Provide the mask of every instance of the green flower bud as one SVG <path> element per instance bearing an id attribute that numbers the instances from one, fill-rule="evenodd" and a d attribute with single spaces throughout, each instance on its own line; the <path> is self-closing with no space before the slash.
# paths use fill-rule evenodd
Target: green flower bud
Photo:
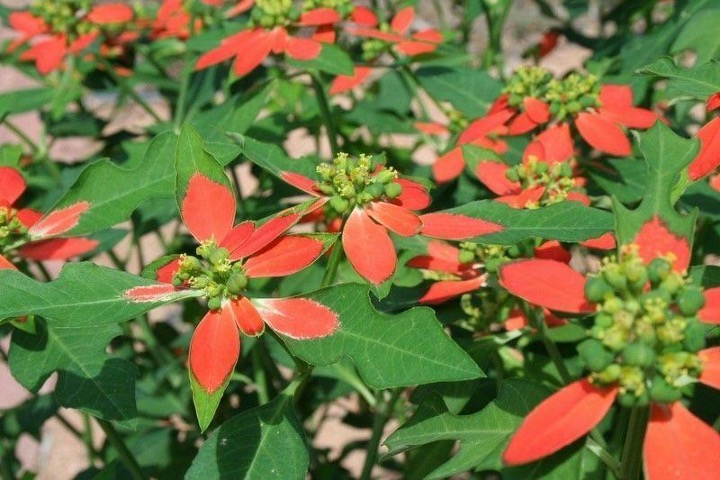
<path id="1" fill-rule="evenodd" d="M 582 104 L 580 102 L 576 101 L 572 101 L 567 103 L 566 107 L 567 111 L 571 114 L 574 114 L 579 112 L 584 109 L 583 108 Z"/>
<path id="2" fill-rule="evenodd" d="M 393 181 L 397 176 L 397 173 L 392 170 L 388 169 L 383 169 L 377 174 L 376 179 L 381 183 L 386 184 Z"/>
<path id="3" fill-rule="evenodd" d="M 402 185 L 396 182 L 392 182 L 387 184 L 386 184 L 384 188 L 384 192 L 387 197 L 392 199 L 396 198 L 401 195 L 403 190 Z"/>
<path id="4" fill-rule="evenodd" d="M 620 377 L 622 370 L 620 366 L 614 363 L 609 365 L 602 371 L 594 375 L 594 376 L 600 383 L 604 384 L 608 384 L 616 382 Z"/>
<path id="5" fill-rule="evenodd" d="M 705 347 L 706 342 L 705 337 L 705 326 L 695 319 L 688 319 L 687 325 L 684 332 L 683 345 L 688 352 L 697 352 Z"/>
<path id="6" fill-rule="evenodd" d="M 222 304 L 222 302 L 220 297 L 211 297 L 208 301 L 207 305 L 210 310 L 217 310 L 221 308 Z"/>
<path id="7" fill-rule="evenodd" d="M 671 295 L 675 294 L 682 288 L 684 283 L 682 277 L 675 273 L 671 273 L 660 283 L 659 288 L 666 291 Z"/>
<path id="8" fill-rule="evenodd" d="M 603 304 L 603 308 L 607 313 L 614 314 L 620 311 L 624 308 L 624 304 L 620 298 L 614 297 L 609 297 L 611 298 L 606 298 Z"/>
<path id="9" fill-rule="evenodd" d="M 240 273 L 233 273 L 229 278 L 226 284 L 226 288 L 231 295 L 237 295 L 243 291 L 246 287 L 248 283 L 248 280 L 246 276 Z"/>
<path id="10" fill-rule="evenodd" d="M 177 288 L 178 287 L 183 286 L 181 285 L 185 282 L 176 275 L 174 275 L 171 282 L 172 285 Z"/>
<path id="11" fill-rule="evenodd" d="M 651 366 L 655 360 L 655 351 L 649 346 L 640 342 L 634 342 L 626 345 L 622 352 L 622 357 L 625 364 L 646 368 Z"/>
<path id="12" fill-rule="evenodd" d="M 651 282 L 656 285 L 666 278 L 671 271 L 672 267 L 670 263 L 666 259 L 662 258 L 656 258 L 652 260 L 648 266 L 648 275 Z"/>
<path id="13" fill-rule="evenodd" d="M 211 251 L 208 257 L 208 261 L 213 265 L 219 265 L 229 259 L 229 251 L 225 248 L 220 247 L 215 249 Z"/>
<path id="14" fill-rule="evenodd" d="M 333 195 L 329 200 L 330 206 L 340 214 L 343 214 L 347 212 L 350 206 L 350 202 L 346 199 L 337 195 Z"/>
<path id="15" fill-rule="evenodd" d="M 609 328 L 614 324 L 614 320 L 611 315 L 606 313 L 602 312 L 596 315 L 595 320 L 595 325 L 603 329 Z"/>
<path id="16" fill-rule="evenodd" d="M 614 354 L 605 348 L 600 341 L 593 339 L 589 339 L 578 344 L 577 349 L 581 359 L 590 371 L 600 372 L 613 362 L 614 358 Z"/>
<path id="17" fill-rule="evenodd" d="M 491 258 L 486 261 L 485 266 L 485 270 L 489 273 L 497 273 L 498 269 L 502 262 L 501 259 L 495 258 Z"/>
<path id="18" fill-rule="evenodd" d="M 606 282 L 616 291 L 621 292 L 627 290 L 627 278 L 620 270 L 619 266 L 616 264 L 608 264 L 603 270 L 603 276 Z"/>
<path id="19" fill-rule="evenodd" d="M 377 199 L 381 197 L 385 192 L 385 186 L 379 183 L 374 183 L 369 185 L 365 188 L 365 192 L 372 196 L 373 199 Z"/>
<path id="20" fill-rule="evenodd" d="M 630 287 L 634 290 L 639 292 L 642 291 L 648 280 L 647 268 L 639 261 L 637 262 L 632 262 L 625 266 L 625 275 L 628 281 Z"/>
<path id="21" fill-rule="evenodd" d="M 505 174 L 506 178 L 512 182 L 516 182 L 519 181 L 519 176 L 518 172 L 516 168 L 511 168 L 507 170 Z"/>
<path id="22" fill-rule="evenodd" d="M 467 250 L 461 250 L 459 254 L 459 262 L 462 264 L 466 264 L 471 263 L 475 260 L 475 256 L 474 252 Z"/>
<path id="23" fill-rule="evenodd" d="M 600 303 L 613 294 L 613 290 L 609 284 L 600 276 L 589 277 L 585 285 L 585 295 L 588 300 L 595 303 Z"/>
<path id="24" fill-rule="evenodd" d="M 512 258 L 516 258 L 520 256 L 522 252 L 520 248 L 516 245 L 513 245 L 507 248 L 507 256 L 511 257 Z"/>
<path id="25" fill-rule="evenodd" d="M 680 400 L 682 393 L 680 389 L 676 388 L 669 384 L 661 377 L 656 377 L 653 381 L 650 390 L 650 396 L 653 401 L 664 403 L 671 403 Z"/>
<path id="26" fill-rule="evenodd" d="M 683 315 L 691 316 L 696 314 L 705 304 L 705 297 L 702 291 L 696 287 L 685 287 L 680 292 L 677 298 L 677 304 Z"/>

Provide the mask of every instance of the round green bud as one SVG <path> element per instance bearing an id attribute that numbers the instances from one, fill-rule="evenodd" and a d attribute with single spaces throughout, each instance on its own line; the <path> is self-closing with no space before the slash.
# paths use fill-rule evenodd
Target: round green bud
<path id="1" fill-rule="evenodd" d="M 396 182 L 392 182 L 387 184 L 386 184 L 384 188 L 384 192 L 387 197 L 392 199 L 396 198 L 401 195 L 403 190 L 402 185 Z"/>
<path id="2" fill-rule="evenodd" d="M 622 352 L 622 357 L 625 364 L 646 368 L 651 366 L 655 360 L 655 352 L 651 347 L 641 342 L 634 342 L 625 346 Z"/>
<path id="3" fill-rule="evenodd" d="M 616 297 L 610 297 L 606 298 L 603 304 L 603 308 L 607 313 L 614 314 L 620 311 L 624 308 L 624 304 L 622 300 Z"/>
<path id="4" fill-rule="evenodd" d="M 672 299 L 671 295 L 667 291 L 663 290 L 655 289 L 657 290 L 652 290 L 641 295 L 639 300 L 642 306 L 650 303 L 660 302 L 666 305 L 669 304 Z"/>
<path id="5" fill-rule="evenodd" d="M 211 251 L 208 257 L 208 261 L 213 265 L 219 265 L 225 261 L 228 260 L 230 255 L 228 249 L 220 247 L 215 249 Z"/>
<path id="6" fill-rule="evenodd" d="M 705 304 L 706 300 L 702 290 L 696 287 L 685 287 L 680 292 L 677 298 L 677 304 L 683 315 L 691 316 L 696 314 Z"/>
<path id="7" fill-rule="evenodd" d="M 614 290 L 619 292 L 627 290 L 627 277 L 622 273 L 617 265 L 609 264 L 603 271 L 603 276 L 605 280 Z"/>
<path id="8" fill-rule="evenodd" d="M 208 301 L 207 305 L 210 310 L 217 310 L 221 308 L 222 304 L 222 302 L 220 297 L 211 297 Z"/>
<path id="9" fill-rule="evenodd" d="M 396 173 L 391 170 L 387 169 L 383 169 L 377 174 L 376 179 L 381 183 L 386 184 L 393 181 L 396 177 Z"/>
<path id="10" fill-rule="evenodd" d="M 543 162 L 539 162 L 536 166 L 536 172 L 539 174 L 546 174 L 549 170 L 549 166 L 548 164 Z"/>
<path id="11" fill-rule="evenodd" d="M 578 344 L 577 349 L 581 359 L 588 369 L 594 372 L 600 372 L 613 362 L 614 358 L 614 354 L 605 348 L 599 340 L 593 339 L 589 339 Z"/>
<path id="12" fill-rule="evenodd" d="M 671 295 L 676 294 L 683 286 L 683 280 L 681 276 L 675 273 L 671 273 L 660 283 L 659 288 L 667 292 Z"/>
<path id="13" fill-rule="evenodd" d="M 705 335 L 705 329 L 704 325 L 695 319 L 688 319 L 687 325 L 684 332 L 683 345 L 688 352 L 696 352 L 702 350 L 705 346 L 706 342 Z"/>
<path id="14" fill-rule="evenodd" d="M 373 183 L 365 187 L 365 192 L 372 196 L 373 199 L 376 199 L 382 196 L 385 192 L 385 186 L 380 183 Z"/>
<path id="15" fill-rule="evenodd" d="M 668 276 L 672 269 L 670 262 L 663 258 L 656 258 L 652 260 L 648 266 L 648 275 L 650 280 L 654 285 L 658 284 Z"/>
<path id="16" fill-rule="evenodd" d="M 595 326 L 604 329 L 611 327 L 614 323 L 614 320 L 612 316 L 603 312 L 601 312 L 596 315 L 595 320 Z"/>
<path id="17" fill-rule="evenodd" d="M 342 197 L 337 195 L 333 195 L 329 200 L 330 206 L 340 214 L 346 213 L 350 206 L 350 202 L 346 199 Z"/>
<path id="18" fill-rule="evenodd" d="M 459 254 L 459 262 L 462 264 L 466 264 L 471 263 L 475 260 L 475 256 L 474 252 L 467 250 L 461 250 Z"/>
<path id="19" fill-rule="evenodd" d="M 620 377 L 622 370 L 620 366 L 614 363 L 609 365 L 603 370 L 594 375 L 600 383 L 607 384 L 616 382 Z"/>
<path id="20" fill-rule="evenodd" d="M 506 178 L 512 182 L 516 182 L 519 181 L 519 177 L 517 169 L 513 168 L 511 168 L 507 170 L 505 174 Z"/>
<path id="21" fill-rule="evenodd" d="M 634 315 L 635 315 L 641 310 L 641 306 L 639 302 L 635 299 L 634 298 L 630 298 L 624 302 L 624 306 L 625 310 Z"/>
<path id="22" fill-rule="evenodd" d="M 631 393 L 624 393 L 617 396 L 618 403 L 622 406 L 627 408 L 631 408 L 637 406 L 638 397 Z"/>
<path id="23" fill-rule="evenodd" d="M 597 276 L 588 278 L 585 287 L 585 295 L 588 300 L 595 303 L 599 303 L 605 301 L 606 298 L 613 294 L 613 289 L 601 276 Z"/>
<path id="24" fill-rule="evenodd" d="M 491 258 L 486 261 L 485 266 L 485 270 L 489 273 L 495 273 L 499 270 L 498 269 L 502 262 L 501 259 L 495 258 Z"/>
<path id="25" fill-rule="evenodd" d="M 522 253 L 520 248 L 516 245 L 511 245 L 507 250 L 507 255 L 512 258 L 516 258 L 520 256 Z"/>
<path id="26" fill-rule="evenodd" d="M 176 275 L 174 275 L 171 282 L 172 285 L 177 288 L 178 287 L 183 286 L 181 285 L 185 282 Z"/>
<path id="27" fill-rule="evenodd" d="M 634 290 L 639 292 L 642 291 L 648 280 L 648 273 L 646 268 L 642 262 L 632 262 L 626 266 L 625 273 L 629 286 Z"/>
<path id="28" fill-rule="evenodd" d="M 583 108 L 582 104 L 580 102 L 576 101 L 570 101 L 566 106 L 567 111 L 572 114 L 580 112 Z"/>
<path id="29" fill-rule="evenodd" d="M 241 273 L 233 273 L 229 278 L 226 283 L 226 287 L 228 291 L 231 295 L 237 295 L 243 291 L 246 287 L 248 283 L 247 277 Z"/>
<path id="30" fill-rule="evenodd" d="M 653 401 L 664 403 L 671 403 L 679 400 L 682 396 L 681 390 L 669 384 L 661 377 L 656 377 L 652 382 L 650 389 L 650 396 Z"/>
<path id="31" fill-rule="evenodd" d="M 596 103 L 596 97 L 591 95 L 583 95 L 580 99 L 579 101 L 581 105 L 585 108 L 594 107 Z"/>
<path id="32" fill-rule="evenodd" d="M 550 103 L 549 110 L 550 114 L 554 116 L 558 114 L 560 112 L 561 106 L 559 102 L 555 101 L 554 101 Z"/>

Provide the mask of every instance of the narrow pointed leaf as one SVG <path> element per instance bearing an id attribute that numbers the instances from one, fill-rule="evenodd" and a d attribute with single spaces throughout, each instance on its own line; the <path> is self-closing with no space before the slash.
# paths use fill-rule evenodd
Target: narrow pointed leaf
<path id="1" fill-rule="evenodd" d="M 244 271 L 248 277 L 280 277 L 296 273 L 313 263 L 325 251 L 325 246 L 321 240 L 310 237 L 293 235 L 282 237 L 248 259 L 244 266 Z"/>

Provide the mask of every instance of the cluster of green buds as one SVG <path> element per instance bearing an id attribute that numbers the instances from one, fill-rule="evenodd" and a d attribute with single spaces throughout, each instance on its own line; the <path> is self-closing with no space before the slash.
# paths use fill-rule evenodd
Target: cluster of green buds
<path id="1" fill-rule="evenodd" d="M 94 27 L 90 22 L 83 21 L 83 17 L 87 14 L 92 5 L 90 0 L 41 0 L 33 2 L 30 8 L 30 12 L 35 16 L 43 19 L 52 32 L 63 33 L 67 35 L 71 39 L 84 34 L 91 33 Z"/>
<path id="2" fill-rule="evenodd" d="M 353 2 L 349 0 L 305 0 L 302 5 L 303 12 L 321 8 L 325 8 L 332 9 L 338 12 L 342 18 L 348 17 L 352 12 L 354 8 Z"/>
<path id="3" fill-rule="evenodd" d="M 692 284 L 686 276 L 672 269 L 674 258 L 656 258 L 646 266 L 639 255 L 637 245 L 622 247 L 619 259 L 612 257 L 605 259 L 598 275 L 588 278 L 585 289 L 586 298 L 597 305 L 597 314 L 587 340 L 578 345 L 580 357 L 591 372 L 590 381 L 602 385 L 618 384 L 620 403 L 626 406 L 643 406 L 651 402 L 675 402 L 693 386 L 702 370 L 702 361 L 697 354 L 705 345 L 705 330 L 695 314 L 703 307 L 705 300 L 702 290 Z"/>
<path id="4" fill-rule="evenodd" d="M 0 206 L 0 254 L 12 249 L 17 245 L 28 239 L 27 229 L 22 223 L 17 215 L 17 210 L 10 207 Z"/>
<path id="5" fill-rule="evenodd" d="M 322 193 L 330 197 L 328 204 L 330 211 L 326 210 L 329 214 L 329 218 L 340 217 L 351 211 L 357 205 L 361 206 L 371 201 L 397 198 L 402 192 L 402 186 L 397 182 L 398 174 L 392 167 L 377 166 L 368 155 L 362 154 L 358 157 L 351 157 L 345 153 L 340 153 L 331 162 L 322 164 L 317 167 L 317 172 L 321 179 L 316 186 Z"/>
<path id="6" fill-rule="evenodd" d="M 493 326 L 504 322 L 510 315 L 516 305 L 516 299 L 504 289 L 495 284 L 490 283 L 489 288 L 482 288 L 470 293 L 462 295 L 460 299 L 460 306 L 463 312 L 466 316 L 462 323 L 466 327 L 474 332 L 478 332 L 485 333 L 491 330 Z"/>
<path id="7" fill-rule="evenodd" d="M 286 26 L 298 19 L 300 12 L 293 6 L 293 0 L 256 0 L 253 8 L 250 14 L 250 21 L 251 25 L 270 29 L 279 26 Z"/>
<path id="8" fill-rule="evenodd" d="M 479 263 L 483 265 L 486 272 L 491 273 L 496 273 L 498 269 L 502 264 L 517 258 L 531 256 L 535 246 L 527 242 L 520 243 L 515 245 L 480 245 L 473 242 L 462 242 L 459 246 L 459 262 L 463 264 L 470 264 Z"/>
<path id="9" fill-rule="evenodd" d="M 448 119 L 450 124 L 450 130 L 453 132 L 461 132 L 465 130 L 469 125 L 469 121 L 465 114 L 458 110 L 451 107 L 444 110 L 444 112 Z"/>
<path id="10" fill-rule="evenodd" d="M 545 189 L 541 198 L 536 202 L 526 205 L 527 208 L 537 208 L 566 200 L 569 193 L 575 186 L 575 182 L 572 165 L 568 162 L 557 162 L 550 164 L 540 161 L 536 157 L 531 155 L 528 160 L 507 170 L 506 176 L 510 181 L 519 182 L 524 190 L 541 186 Z"/>
<path id="11" fill-rule="evenodd" d="M 187 286 L 195 290 L 201 290 L 208 303 L 208 308 L 212 310 L 218 309 L 222 306 L 223 300 L 236 298 L 241 294 L 248 284 L 248 277 L 244 274 L 242 262 L 231 262 L 229 250 L 219 247 L 214 242 L 209 241 L 199 246 L 196 251 L 198 257 L 187 255 L 181 255 L 178 270 L 173 277 L 172 284 L 176 287 Z"/>
<path id="12" fill-rule="evenodd" d="M 601 85 L 596 76 L 589 74 L 582 74 L 574 73 L 561 80 L 554 79 L 549 82 L 546 95 L 544 99 L 549 105 L 550 112 L 556 119 L 561 120 L 590 108 L 598 108 L 601 104 L 599 97 Z"/>
<path id="13" fill-rule="evenodd" d="M 365 62 L 371 62 L 378 58 L 390 48 L 390 45 L 386 42 L 379 39 L 369 38 L 364 40 L 361 44 L 362 54 L 362 60 Z"/>
<path id="14" fill-rule="evenodd" d="M 548 70 L 535 66 L 528 66 L 517 69 L 512 75 L 503 91 L 508 97 L 508 101 L 509 105 L 515 108 L 521 107 L 524 99 L 530 97 L 542 100 L 547 91 L 548 85 L 553 79 L 553 75 Z"/>

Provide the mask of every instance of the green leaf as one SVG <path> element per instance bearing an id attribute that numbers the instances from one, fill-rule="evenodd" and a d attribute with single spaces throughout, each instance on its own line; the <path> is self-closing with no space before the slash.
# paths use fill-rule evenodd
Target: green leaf
<path id="1" fill-rule="evenodd" d="M 26 112 L 40 109 L 50 102 L 55 95 L 55 88 L 45 87 L 43 88 L 26 89 L 11 91 L 6 93 L 0 94 L 0 119 L 8 115 Z"/>
<path id="2" fill-rule="evenodd" d="M 182 127 L 178 138 L 175 159 L 175 166 L 177 174 L 176 187 L 176 199 L 180 208 L 186 195 L 187 186 L 192 176 L 197 173 L 201 173 L 211 180 L 225 186 L 232 192 L 232 186 L 222 167 L 212 155 L 206 151 L 203 140 L 192 125 L 185 123 Z"/>
<path id="3" fill-rule="evenodd" d="M 352 75 L 354 72 L 354 63 L 348 54 L 341 48 L 335 45 L 329 44 L 323 44 L 322 49 L 317 58 L 310 60 L 301 61 L 286 57 L 286 60 L 288 64 L 300 69 L 306 70 L 310 69 L 322 71 L 334 75 Z"/>
<path id="4" fill-rule="evenodd" d="M 657 216 L 675 235 L 686 238 L 691 248 L 697 210 L 689 215 L 682 215 L 675 210 L 673 198 L 681 196 L 673 189 L 680 188 L 678 184 L 686 173 L 688 166 L 695 157 L 699 149 L 699 141 L 685 139 L 677 135 L 662 122 L 657 122 L 650 130 L 638 135 L 639 148 L 646 160 L 648 171 L 647 182 L 644 189 L 644 199 L 635 210 L 626 209 L 616 198 L 613 202 L 616 218 L 616 232 L 619 245 L 632 243 L 643 225 Z"/>
<path id="5" fill-rule="evenodd" d="M 686 49 L 694 50 L 696 56 L 696 64 L 701 64 L 710 60 L 714 57 L 720 48 L 720 35 L 717 35 L 717 27 L 720 22 L 720 9 L 708 9 L 703 11 L 702 15 L 698 15 L 682 29 L 672 46 L 671 53 L 679 53 Z"/>
<path id="6" fill-rule="evenodd" d="M 480 377 L 483 373 L 471 358 L 446 334 L 430 309 L 425 307 L 416 307 L 397 315 L 389 315 L 376 311 L 370 302 L 367 287 L 355 284 L 346 284 L 326 288 L 303 296 L 326 306 L 339 315 L 340 326 L 334 334 L 323 338 L 308 340 L 296 340 L 281 336 L 291 352 L 296 356 L 313 365 L 330 365 L 346 355 L 352 359 L 365 383 L 376 388 L 389 388 L 434 382 L 468 380 Z"/>
<path id="7" fill-rule="evenodd" d="M 169 131 L 156 137 L 149 145 L 142 161 L 133 162 L 129 167 L 117 165 L 107 159 L 92 164 L 85 168 L 73 185 L 58 203 L 56 208 L 62 208 L 81 201 L 90 202 L 90 208 L 81 216 L 78 224 L 70 233 L 77 235 L 91 233 L 105 229 L 127 220 L 135 209 L 144 202 L 156 198 L 173 198 L 175 184 L 174 153 L 176 147 L 177 137 Z"/>
<path id="8" fill-rule="evenodd" d="M 385 443 L 389 449 L 387 456 L 394 455 L 409 449 L 441 440 L 460 440 L 460 450 L 454 457 L 431 473 L 427 478 L 434 479 L 445 478 L 469 470 L 501 470 L 504 478 L 562 479 L 567 478 L 579 478 L 577 470 L 578 455 L 573 455 L 570 462 L 564 461 L 568 453 L 575 453 L 573 448 L 561 454 L 562 461 L 558 463 L 552 459 L 517 468 L 504 468 L 500 457 L 511 436 L 528 413 L 551 393 L 547 387 L 521 379 L 512 379 L 501 382 L 496 399 L 481 411 L 470 415 L 456 415 L 450 413 L 438 395 L 428 396 L 413 417 L 405 424 L 387 438 Z M 576 474 L 563 477 L 573 470 Z"/>
<path id="9" fill-rule="evenodd" d="M 653 63 L 642 68 L 639 73 L 668 79 L 668 94 L 672 97 L 693 98 L 704 102 L 711 95 L 720 91 L 720 63 L 713 61 L 695 66 L 689 69 L 677 67 L 671 58 L 666 57 L 658 60 Z"/>
<path id="10" fill-rule="evenodd" d="M 292 172 L 300 174 L 312 179 L 317 179 L 316 167 L 317 163 L 305 158 L 295 159 L 290 158 L 281 147 L 273 144 L 265 143 L 244 135 L 234 134 L 229 134 L 236 143 L 241 146 L 244 155 L 251 161 L 281 179 L 283 172 Z"/>
<path id="11" fill-rule="evenodd" d="M 291 395 L 281 394 L 269 403 L 246 411 L 234 417 L 219 427 L 208 439 L 200 449 L 185 477 L 188 480 L 227 479 L 276 479 L 280 480 L 305 478 L 309 463 L 304 432 L 293 410 Z"/>
<path id="12" fill-rule="evenodd" d="M 644 197 L 644 190 L 647 179 L 647 168 L 644 162 L 640 160 L 628 159 L 612 159 L 604 161 L 604 165 L 610 168 L 597 168 L 588 170 L 589 176 L 594 183 L 601 188 L 603 192 L 615 197 L 621 202 L 625 204 L 638 202 Z"/>
<path id="13" fill-rule="evenodd" d="M 473 241 L 485 244 L 514 244 L 530 237 L 559 240 L 565 242 L 577 242 L 598 237 L 613 229 L 613 215 L 606 211 L 586 206 L 578 202 L 567 201 L 532 210 L 511 208 L 504 203 L 486 200 L 472 202 L 455 208 L 441 211 L 445 213 L 452 213 L 495 222 L 504 226 L 504 230 L 497 233 L 475 237 Z"/>
<path id="14" fill-rule="evenodd" d="M 211 393 L 207 392 L 204 388 L 200 386 L 190 370 L 188 368 L 188 373 L 190 380 L 193 402 L 196 414 L 201 431 L 204 432 L 212 422 L 213 418 L 230 380 L 230 376 L 225 380 L 224 384 Z"/>
<path id="15" fill-rule="evenodd" d="M 416 75 L 422 85 L 435 100 L 450 102 L 454 107 L 471 119 L 484 115 L 501 91 L 501 84 L 484 71 L 465 67 L 444 67 L 434 66 L 430 67 L 423 67 L 417 70 Z"/>

